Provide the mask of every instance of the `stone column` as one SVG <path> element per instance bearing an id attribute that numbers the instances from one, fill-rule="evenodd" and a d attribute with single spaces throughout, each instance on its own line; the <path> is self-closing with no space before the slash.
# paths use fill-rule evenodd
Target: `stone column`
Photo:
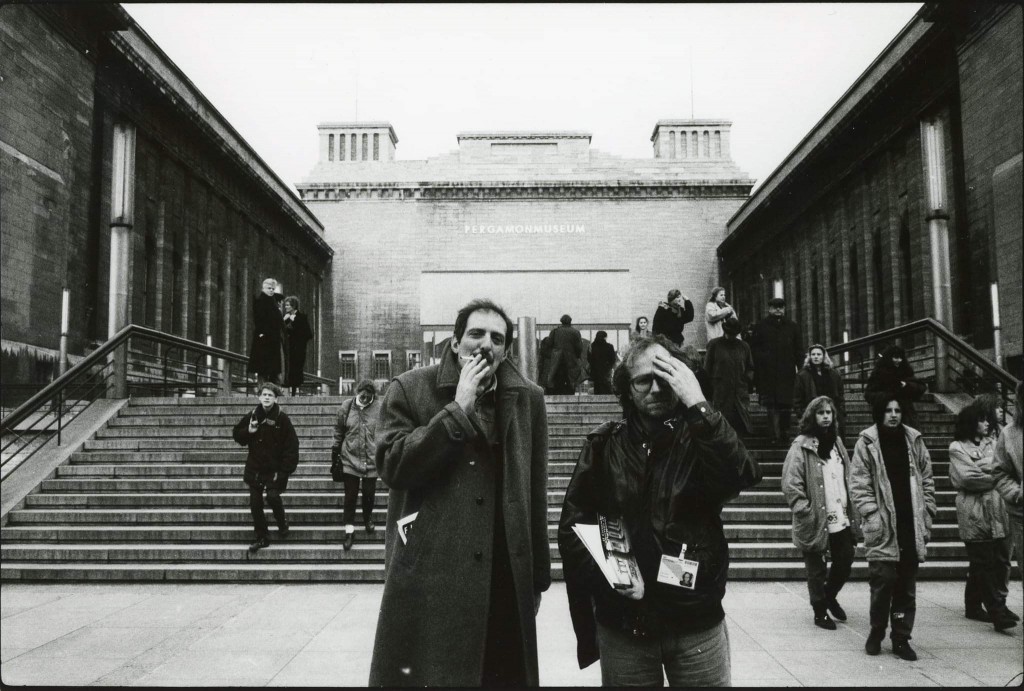
<path id="1" fill-rule="evenodd" d="M 519 365 L 522 371 L 530 381 L 537 383 L 539 378 L 539 367 L 536 334 L 536 317 L 518 317 L 519 347 Z"/>
<path id="2" fill-rule="evenodd" d="M 111 220 L 108 314 L 108 340 L 127 325 L 132 233 L 134 224 L 135 165 L 136 132 L 134 124 L 124 122 L 114 124 L 112 149 Z M 111 354 L 110 361 L 114 369 L 113 386 L 109 394 L 114 398 L 127 398 L 127 343 Z"/>
<path id="3" fill-rule="evenodd" d="M 920 121 L 920 126 L 926 198 L 927 220 L 929 232 L 931 264 L 931 278 L 934 319 L 952 329 L 952 310 L 948 201 L 946 195 L 945 151 L 942 120 L 936 117 Z M 935 338 L 935 391 L 945 392 L 950 390 L 947 347 L 941 339 Z"/>

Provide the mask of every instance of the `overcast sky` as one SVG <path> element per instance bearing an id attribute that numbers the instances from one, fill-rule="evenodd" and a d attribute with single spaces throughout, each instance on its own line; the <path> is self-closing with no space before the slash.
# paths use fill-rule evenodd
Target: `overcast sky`
<path id="1" fill-rule="evenodd" d="M 399 139 L 397 158 L 404 160 L 424 159 L 457 149 L 456 133 L 469 130 L 583 130 L 592 133 L 592 148 L 623 157 L 651 158 L 650 136 L 657 119 L 677 118 L 725 118 L 732 121 L 732 155 L 739 166 L 759 181 L 767 177 L 922 6 L 915 4 L 404 5 L 124 4 L 128 12 L 286 183 L 301 182 L 316 162 L 318 122 L 359 120 L 390 121 Z"/>

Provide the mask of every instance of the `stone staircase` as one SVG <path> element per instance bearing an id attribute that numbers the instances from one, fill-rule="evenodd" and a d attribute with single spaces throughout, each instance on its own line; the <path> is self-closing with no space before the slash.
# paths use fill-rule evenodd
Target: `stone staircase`
<path id="1" fill-rule="evenodd" d="M 228 581 L 381 581 L 383 577 L 383 529 L 388 492 L 379 484 L 375 515 L 379 529 L 371 535 L 357 527 L 355 547 L 349 552 L 342 550 L 341 486 L 329 478 L 329 455 L 334 417 L 345 397 L 284 397 L 281 402 L 295 424 L 301 443 L 300 462 L 284 496 L 292 530 L 288 541 L 279 540 L 272 528 L 272 547 L 250 556 L 246 548 L 252 537 L 247 491 L 241 477 L 246 452 L 231 439 L 231 427 L 256 404 L 251 396 L 189 398 L 135 398 L 101 431 L 10 513 L 0 533 L 0 576 L 3 580 Z M 723 515 L 731 545 L 732 579 L 803 579 L 802 557 L 790 541 L 790 514 L 778 486 L 786 449 L 770 449 L 757 434 L 747 444 L 763 468 L 764 480 L 724 507 Z M 549 419 L 549 530 L 554 577 L 562 577 L 555 533 L 561 502 L 585 434 L 601 422 L 621 416 L 620 408 L 612 396 L 551 396 L 547 398 Z M 929 559 L 920 572 L 922 578 L 961 578 L 965 573 L 964 548 L 958 537 L 946 453 L 953 418 L 936 403 L 924 402 L 918 406 L 920 424 L 932 453 L 939 507 Z M 848 394 L 848 445 L 852 447 L 856 431 L 870 424 L 867 406 Z M 756 430 L 763 434 L 765 414 L 754 404 Z M 866 563 L 859 557 L 854 566 L 854 577 L 866 576 Z"/>

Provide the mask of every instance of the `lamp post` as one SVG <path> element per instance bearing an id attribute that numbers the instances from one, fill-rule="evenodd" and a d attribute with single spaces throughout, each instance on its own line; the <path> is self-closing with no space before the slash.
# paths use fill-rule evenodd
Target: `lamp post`
<path id="1" fill-rule="evenodd" d="M 112 160 L 111 237 L 110 242 L 108 317 L 108 340 L 128 324 L 128 299 L 132 232 L 134 221 L 134 193 L 136 129 L 132 123 L 118 122 L 113 127 Z M 115 350 L 110 356 L 114 371 L 114 383 L 112 393 L 113 398 L 127 398 L 127 345 Z"/>
<path id="2" fill-rule="evenodd" d="M 920 125 L 923 163 L 926 185 L 927 220 L 929 232 L 931 259 L 931 278 L 933 298 L 933 308 L 935 319 L 946 326 L 952 328 L 951 276 L 947 201 L 944 138 L 942 121 L 936 118 L 922 120 Z M 949 377 L 947 347 L 943 340 L 935 338 L 935 389 L 940 392 L 949 391 Z"/>

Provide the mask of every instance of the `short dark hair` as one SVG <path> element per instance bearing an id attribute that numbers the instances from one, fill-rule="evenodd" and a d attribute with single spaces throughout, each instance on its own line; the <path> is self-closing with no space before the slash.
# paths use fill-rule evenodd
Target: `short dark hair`
<path id="1" fill-rule="evenodd" d="M 667 298 L 667 302 L 671 303 L 677 297 L 681 296 L 681 290 L 677 289 L 673 289 L 668 291 Z"/>
<path id="2" fill-rule="evenodd" d="M 506 349 L 511 348 L 514 330 L 514 324 L 502 307 L 489 299 L 473 299 L 458 311 L 454 327 L 454 335 L 457 340 L 461 340 L 465 332 L 470 315 L 477 311 L 489 311 L 498 314 L 506 323 Z"/>
<path id="3" fill-rule="evenodd" d="M 818 427 L 816 417 L 817 413 L 825 407 L 830 407 L 833 413 L 833 418 L 831 427 L 831 431 L 838 433 L 839 421 L 839 416 L 837 407 L 831 398 L 827 396 L 818 396 L 810 401 L 802 414 L 799 425 L 799 430 L 800 434 L 809 436 L 814 434 Z"/>
<path id="4" fill-rule="evenodd" d="M 376 395 L 376 387 L 372 379 L 361 379 L 356 385 L 354 390 L 356 394 L 364 390 L 368 390 L 371 394 Z"/>
<path id="5" fill-rule="evenodd" d="M 647 316 L 643 315 L 637 317 L 634 327 L 634 332 L 638 332 L 640 331 L 639 322 L 641 319 L 648 321 L 649 324 L 651 322 L 650 321 Z"/>
<path id="6" fill-rule="evenodd" d="M 742 333 L 742 323 L 734 316 L 728 316 L 722 323 L 723 333 L 729 337 L 734 337 Z"/>
<path id="7" fill-rule="evenodd" d="M 612 379 L 613 389 L 618 398 L 624 413 L 628 414 L 634 407 L 630 392 L 631 368 L 639 356 L 655 345 L 659 345 L 666 349 L 671 356 L 687 365 L 692 369 L 689 359 L 680 347 L 661 334 L 638 337 L 627 349 L 622 360 L 615 368 Z"/>
<path id="8" fill-rule="evenodd" d="M 774 297 L 768 300 L 767 304 L 769 308 L 785 308 L 786 304 L 785 299 L 781 297 Z"/>
<path id="9" fill-rule="evenodd" d="M 959 441 L 964 441 L 971 440 L 975 437 L 978 423 L 982 421 L 989 421 L 989 413 L 979 401 L 976 399 L 961 410 L 957 415 L 954 430 L 954 440 Z"/>
<path id="10" fill-rule="evenodd" d="M 563 314 L 560 318 L 560 323 L 563 325 L 569 325 L 571 324 L 572 320 L 571 316 L 567 314 Z"/>
<path id="11" fill-rule="evenodd" d="M 296 311 L 300 310 L 300 304 L 299 299 L 295 296 L 288 296 L 283 300 L 283 304 L 287 305 L 288 304 L 293 304 Z"/>

